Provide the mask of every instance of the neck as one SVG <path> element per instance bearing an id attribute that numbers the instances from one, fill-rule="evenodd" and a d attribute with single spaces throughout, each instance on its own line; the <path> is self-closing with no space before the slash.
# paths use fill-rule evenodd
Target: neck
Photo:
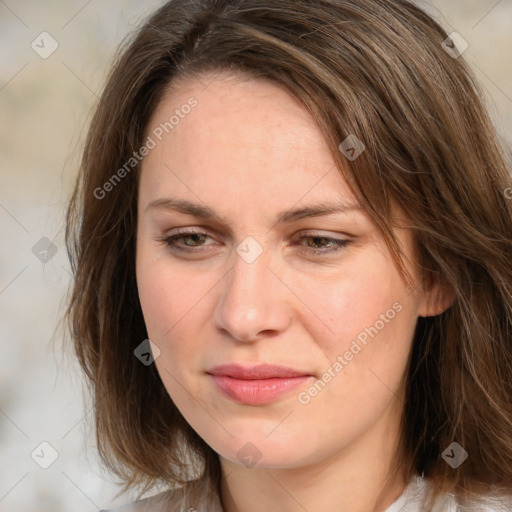
<path id="1" fill-rule="evenodd" d="M 282 469 L 260 467 L 248 468 L 232 462 L 220 456 L 222 472 L 221 487 L 221 496 L 225 512 L 298 512 L 318 510 L 325 512 L 338 512 L 342 510 L 349 512 L 384 512 L 402 493 L 406 485 L 405 477 L 398 468 L 396 455 L 399 441 L 399 430 L 395 414 L 390 414 L 383 417 L 368 431 L 349 446 L 343 447 L 328 457 L 311 464 L 298 467 Z"/>

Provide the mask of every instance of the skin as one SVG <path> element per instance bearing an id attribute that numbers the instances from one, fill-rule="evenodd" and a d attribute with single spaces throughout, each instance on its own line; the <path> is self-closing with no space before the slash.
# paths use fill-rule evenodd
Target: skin
<path id="1" fill-rule="evenodd" d="M 417 317 L 440 313 L 448 305 L 433 301 L 438 289 L 409 288 L 394 264 L 381 236 L 362 208 L 275 225 L 278 212 L 330 200 L 350 204 L 358 202 L 335 165 L 329 149 L 311 115 L 283 87 L 266 81 L 247 81 L 224 75 L 190 80 L 167 92 L 149 122 L 147 135 L 193 95 L 199 104 L 143 159 L 138 199 L 137 278 L 139 293 L 149 337 L 161 352 L 154 362 L 169 395 L 193 429 L 219 454 L 223 475 L 221 496 L 226 512 L 365 511 L 384 511 L 403 491 L 405 484 L 399 472 L 394 473 L 394 456 L 400 434 L 399 424 L 403 406 L 403 381 Z M 246 366 L 261 363 L 280 364 L 312 374 L 307 383 L 270 404 L 257 406 L 236 403 L 220 393 L 206 372 L 216 365 L 235 362 Z M 300 403 L 297 397 L 319 379 L 365 328 L 371 326 L 397 302 L 402 308 L 307 405 Z M 147 206 L 154 200 L 170 197 L 184 199 L 213 209 L 222 220 L 207 219 L 169 209 Z M 418 279 L 411 232 L 396 228 L 409 272 Z M 264 250 L 253 263 L 247 262 L 234 250 L 250 235 Z M 174 234 L 179 227 L 207 233 L 206 237 L 184 236 L 173 243 L 186 251 L 172 250 L 161 239 Z M 249 442 L 256 457 L 260 457 L 254 467 L 246 467 L 236 453 Z M 333 243 L 318 236 L 351 241 L 335 252 Z"/>

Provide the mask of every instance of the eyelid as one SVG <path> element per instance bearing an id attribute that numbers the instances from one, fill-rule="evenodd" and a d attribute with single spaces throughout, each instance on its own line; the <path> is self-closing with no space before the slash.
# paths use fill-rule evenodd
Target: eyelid
<path id="1" fill-rule="evenodd" d="M 216 236 L 222 236 L 220 230 L 206 226 L 197 225 L 192 227 L 181 227 L 170 230 L 165 236 L 166 237 L 173 236 L 177 234 L 200 234 L 209 236 L 213 238 Z M 303 229 L 294 234 L 293 237 L 302 236 L 307 236 L 331 238 L 344 237 L 348 239 L 354 238 L 354 235 L 347 232 L 335 232 L 328 230 L 311 228 L 309 229 Z"/>
<path id="2" fill-rule="evenodd" d="M 335 244 L 335 248 L 317 249 L 302 246 L 301 252 L 303 252 L 315 255 L 323 255 L 327 256 L 331 254 L 335 254 L 339 252 L 348 245 L 353 242 L 353 238 L 347 235 L 343 235 L 339 234 L 336 236 L 314 232 L 305 231 L 300 233 L 296 238 L 300 241 L 306 238 L 317 238 L 324 239 Z"/>
<path id="3" fill-rule="evenodd" d="M 205 236 L 209 238 L 214 238 L 203 228 L 177 228 L 176 230 L 157 239 L 159 241 L 166 244 L 168 248 L 173 249 L 178 251 L 191 252 L 197 252 L 201 250 L 201 246 L 195 248 L 193 247 L 188 248 L 175 246 L 171 246 L 170 242 L 172 239 L 194 235 L 198 235 Z"/>
<path id="4" fill-rule="evenodd" d="M 325 255 L 338 252 L 353 241 L 353 236 L 346 234 L 339 233 L 335 236 L 321 232 L 321 230 L 304 230 L 297 233 L 293 238 L 292 246 L 299 246 L 301 252 L 311 255 Z M 209 244 L 193 247 L 195 246 L 187 247 L 173 245 L 174 240 L 184 237 L 195 235 L 205 236 L 209 238 L 214 238 L 209 234 L 206 228 L 178 228 L 174 231 L 158 239 L 159 242 L 165 243 L 170 250 L 178 252 L 185 252 L 190 254 L 199 253 L 207 249 L 203 249 L 214 244 Z M 333 244 L 335 248 L 323 248 L 315 249 L 300 245 L 299 242 L 307 238 L 317 238 L 324 239 Z"/>

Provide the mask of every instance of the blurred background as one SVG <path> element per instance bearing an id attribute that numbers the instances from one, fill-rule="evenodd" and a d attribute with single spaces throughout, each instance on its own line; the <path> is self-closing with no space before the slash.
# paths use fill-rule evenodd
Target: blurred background
<path id="1" fill-rule="evenodd" d="M 35 512 L 96 511 L 130 501 L 135 493 L 114 498 L 120 486 L 99 465 L 94 441 L 91 406 L 83 389 L 83 379 L 57 327 L 65 306 L 70 274 L 63 236 L 65 206 L 71 192 L 88 123 L 116 48 L 126 35 L 164 2 L 155 0 L 88 0 L 0 0 L 0 231 L 1 235 L 0 280 L 0 511 Z M 491 113 L 504 142 L 512 147 L 512 67 L 509 62 L 512 46 L 512 0 L 436 0 L 431 3 L 417 1 L 451 32 L 456 31 L 470 44 L 463 55 L 473 68 L 485 92 Z"/>

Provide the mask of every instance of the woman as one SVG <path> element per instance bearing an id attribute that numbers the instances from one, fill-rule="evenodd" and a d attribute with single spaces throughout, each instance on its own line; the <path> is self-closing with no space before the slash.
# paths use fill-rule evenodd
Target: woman
<path id="1" fill-rule="evenodd" d="M 124 489 L 139 488 L 140 495 L 163 483 L 164 491 L 121 510 L 258 511 L 326 511 L 512 510 L 512 271 L 509 264 L 512 241 L 512 202 L 506 197 L 511 181 L 505 159 L 473 78 L 454 39 L 421 10 L 405 0 L 248 0 L 191 2 L 172 0 L 155 13 L 122 52 L 109 78 L 91 124 L 76 189 L 69 207 L 67 240 L 76 280 L 68 313 L 77 355 L 95 394 L 97 444 L 103 461 L 124 482 Z"/>

